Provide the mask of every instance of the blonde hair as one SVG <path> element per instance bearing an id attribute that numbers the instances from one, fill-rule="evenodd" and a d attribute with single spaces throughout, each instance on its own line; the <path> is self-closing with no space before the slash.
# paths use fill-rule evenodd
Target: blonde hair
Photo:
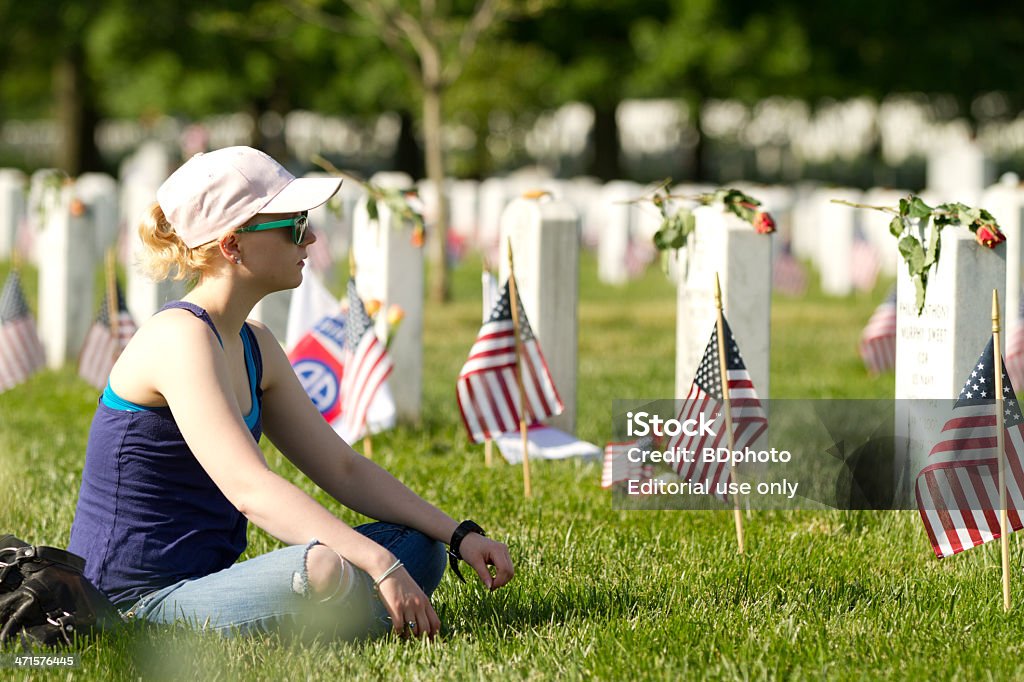
<path id="1" fill-rule="evenodd" d="M 186 279 L 190 282 L 194 282 L 211 269 L 219 254 L 219 244 L 215 242 L 191 248 L 187 247 L 171 226 L 159 204 L 154 203 L 146 217 L 139 226 L 139 235 L 144 248 L 138 257 L 139 264 L 143 271 L 155 281 L 161 281 L 170 277 L 175 280 Z"/>

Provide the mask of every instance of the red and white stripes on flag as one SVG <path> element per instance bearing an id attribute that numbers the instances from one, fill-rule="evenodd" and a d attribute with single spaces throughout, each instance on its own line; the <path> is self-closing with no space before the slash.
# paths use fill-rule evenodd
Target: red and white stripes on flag
<path id="1" fill-rule="evenodd" d="M 27 304 L 20 282 L 20 276 L 16 270 L 12 270 L 8 277 L 0 294 L 0 393 L 24 381 L 45 364 L 45 353 L 37 334 L 35 323 Z"/>
<path id="2" fill-rule="evenodd" d="M 993 344 L 990 339 L 954 405 L 952 416 L 943 427 L 938 441 L 929 453 L 927 462 L 916 477 L 915 492 L 919 511 L 936 557 L 945 558 L 1000 537 L 997 439 L 994 391 Z M 1003 407 L 1008 522 L 1011 530 L 1021 530 L 1021 512 L 1024 508 L 1024 474 L 1024 423 L 1008 375 L 1003 371 Z"/>
<path id="3" fill-rule="evenodd" d="M 601 484 L 602 488 L 608 489 L 631 480 L 649 480 L 653 475 L 653 467 L 648 463 L 630 461 L 628 454 L 632 448 L 647 449 L 652 449 L 654 441 L 650 437 L 626 442 L 610 442 L 605 445 Z"/>
<path id="4" fill-rule="evenodd" d="M 467 431 L 474 442 L 482 442 L 499 434 L 517 430 L 520 422 L 520 396 L 515 374 L 516 362 L 515 342 L 508 281 L 506 281 L 490 315 L 481 328 L 457 380 L 457 396 L 460 409 Z M 518 300 L 519 331 L 523 353 L 521 371 L 526 400 L 526 421 L 528 425 L 561 413 L 563 406 L 538 343 L 532 331 L 521 304 Z"/>
<path id="5" fill-rule="evenodd" d="M 375 396 L 393 369 L 393 365 L 385 346 L 377 337 L 373 328 L 373 324 L 357 291 L 354 278 L 349 278 L 348 293 L 349 308 L 345 329 L 344 371 L 341 386 L 341 429 L 353 440 L 363 437 L 367 432 L 366 426 L 367 414 Z"/>
<path id="6" fill-rule="evenodd" d="M 722 381 L 718 345 L 717 325 L 712 334 L 695 377 L 678 416 L 680 421 L 692 419 L 698 424 L 703 413 L 714 435 L 704 435 L 699 430 L 692 436 L 681 432 L 669 440 L 668 450 L 678 452 L 689 451 L 691 462 L 681 461 L 676 465 L 676 472 L 686 481 L 707 482 L 709 490 L 718 490 L 718 484 L 728 482 L 730 475 L 730 462 L 704 462 L 702 456 L 704 449 L 728 448 L 730 444 L 725 422 Z M 767 428 L 767 418 L 728 324 L 723 316 L 729 402 L 733 433 L 733 448 L 740 451 L 753 444 Z"/>
<path id="7" fill-rule="evenodd" d="M 119 282 L 115 285 L 117 301 L 116 324 L 111 324 L 108 297 L 104 298 L 96 319 L 88 332 L 79 355 L 79 375 L 85 380 L 98 389 L 103 390 L 107 382 L 111 370 L 117 358 L 127 345 L 137 328 L 127 308 Z"/>
<path id="8" fill-rule="evenodd" d="M 859 351 L 866 368 L 870 374 L 877 374 L 895 369 L 897 316 L 896 309 L 896 290 L 894 286 L 886 299 L 876 308 L 862 331 L 859 346 Z"/>

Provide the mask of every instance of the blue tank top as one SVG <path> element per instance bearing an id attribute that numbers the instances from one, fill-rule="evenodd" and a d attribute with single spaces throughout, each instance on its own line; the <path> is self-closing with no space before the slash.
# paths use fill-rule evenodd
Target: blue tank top
<path id="1" fill-rule="evenodd" d="M 108 383 L 92 422 L 69 549 L 87 560 L 85 575 L 117 605 L 128 606 L 146 594 L 185 579 L 198 578 L 232 566 L 245 549 L 247 521 L 216 486 L 190 451 L 168 407 L 145 407 L 123 400 L 113 392 Z M 246 323 L 241 332 L 253 405 L 245 420 L 255 441 L 261 438 L 262 361 L 256 337 Z M 188 302 L 174 301 L 162 307 L 186 309 L 208 324 L 223 347 L 219 333 L 205 310 Z"/>

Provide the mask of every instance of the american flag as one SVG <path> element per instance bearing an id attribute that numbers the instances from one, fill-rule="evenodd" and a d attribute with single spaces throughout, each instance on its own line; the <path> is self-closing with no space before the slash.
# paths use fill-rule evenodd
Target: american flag
<path id="1" fill-rule="evenodd" d="M 920 514 L 933 549 L 939 558 L 947 557 L 1000 537 L 998 472 L 993 343 L 990 339 L 954 404 L 952 417 L 943 426 L 939 440 L 929 453 L 926 464 L 916 477 L 915 491 Z M 1004 369 L 1002 381 L 1008 522 L 1012 530 L 1020 530 L 1022 526 L 1019 510 L 1024 509 L 1024 468 L 1021 457 L 1024 452 L 1024 421 L 1009 378 Z"/>
<path id="2" fill-rule="evenodd" d="M 45 364 L 45 353 L 37 335 L 35 323 L 27 304 L 20 282 L 20 276 L 16 270 L 12 270 L 7 279 L 0 295 L 0 392 L 11 388 L 25 380 Z"/>
<path id="3" fill-rule="evenodd" d="M 116 323 L 111 323 L 109 297 L 104 297 L 95 321 L 89 330 L 79 355 L 79 376 L 101 391 L 105 386 L 114 363 L 137 329 L 125 303 L 120 284 L 115 284 L 117 304 Z"/>
<path id="4" fill-rule="evenodd" d="M 377 337 L 373 329 L 373 322 L 367 313 L 364 305 L 357 292 L 354 278 L 350 278 L 347 286 L 349 306 L 345 329 L 344 372 L 341 387 L 341 421 L 344 432 L 351 435 L 353 440 L 360 438 L 366 434 L 367 413 L 378 391 L 394 368 L 385 346 Z"/>
<path id="5" fill-rule="evenodd" d="M 896 289 L 894 286 L 885 299 L 874 311 L 862 331 L 859 346 L 860 355 L 869 373 L 874 375 L 895 369 L 896 351 L 896 328 L 897 324 Z"/>
<path id="6" fill-rule="evenodd" d="M 604 452 L 604 459 L 602 472 L 601 487 L 607 489 L 630 480 L 649 480 L 653 475 L 653 467 L 647 463 L 630 461 L 627 455 L 631 448 L 654 449 L 654 439 L 650 437 L 645 437 L 640 439 L 624 442 L 610 442 L 606 444 Z"/>
<path id="7" fill-rule="evenodd" d="M 520 399 L 515 373 L 516 361 L 515 342 L 508 281 L 507 280 L 491 313 L 481 329 L 457 380 L 457 395 L 460 409 L 467 431 L 474 442 L 481 442 L 497 435 L 519 429 Z M 521 302 L 517 300 L 518 308 L 519 330 L 523 353 L 521 371 L 526 399 L 526 423 L 530 424 L 561 413 L 563 405 L 550 374 L 538 342 L 533 334 Z"/>
<path id="8" fill-rule="evenodd" d="M 1005 366 L 1008 374 L 1015 385 L 1024 385 L 1024 296 L 1022 296 L 1015 328 L 1008 336 L 1006 347 L 1006 357 Z"/>
<path id="9" fill-rule="evenodd" d="M 681 432 L 670 439 L 668 449 L 680 448 L 694 453 L 693 462 L 679 462 L 675 469 L 683 480 L 699 482 L 707 481 L 711 490 L 717 490 L 719 483 L 728 482 L 730 475 L 730 463 L 703 462 L 701 456 L 704 448 L 729 448 L 729 443 L 723 407 L 723 392 L 718 349 L 718 331 L 716 325 L 678 417 L 679 421 L 691 419 L 699 420 L 702 413 L 716 436 L 698 434 L 691 436 Z M 723 317 L 729 402 L 734 439 L 734 449 L 741 450 L 753 444 L 767 428 L 767 419 L 728 323 Z"/>
<path id="10" fill-rule="evenodd" d="M 850 254 L 851 260 L 851 278 L 853 286 L 859 291 L 870 291 L 874 288 L 880 270 L 881 262 L 876 249 L 863 235 L 857 234 L 854 239 Z"/>

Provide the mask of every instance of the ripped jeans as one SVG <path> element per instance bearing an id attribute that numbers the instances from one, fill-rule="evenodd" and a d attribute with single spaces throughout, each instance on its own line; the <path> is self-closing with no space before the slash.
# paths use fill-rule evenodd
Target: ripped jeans
<path id="1" fill-rule="evenodd" d="M 343 570 L 352 572 L 348 588 L 321 602 L 311 595 L 307 577 L 306 554 L 319 541 L 313 540 L 306 545 L 289 546 L 236 564 L 228 568 L 201 578 L 181 581 L 144 596 L 126 612 L 129 617 L 148 622 L 166 624 L 182 622 L 227 636 L 260 632 L 280 632 L 309 635 L 324 634 L 345 639 L 381 636 L 391 629 L 390 617 L 372 586 L 373 578 L 345 560 Z M 442 578 L 446 563 L 444 545 L 411 528 L 377 521 L 354 529 L 388 549 L 399 559 L 426 595 L 430 596 Z"/>

